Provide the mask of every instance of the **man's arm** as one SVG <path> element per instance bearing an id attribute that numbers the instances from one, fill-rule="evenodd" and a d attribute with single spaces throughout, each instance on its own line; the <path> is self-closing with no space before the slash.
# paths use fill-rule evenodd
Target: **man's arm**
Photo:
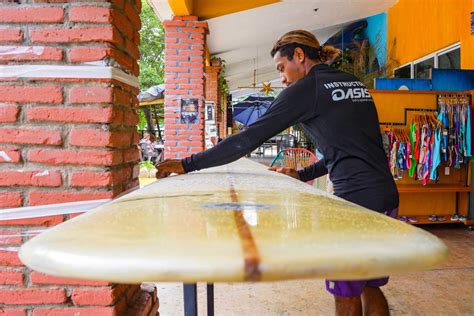
<path id="1" fill-rule="evenodd" d="M 238 159 L 253 151 L 268 139 L 289 127 L 297 123 L 311 118 L 315 115 L 316 101 L 316 96 L 313 81 L 303 80 L 284 90 L 264 115 L 245 130 L 235 135 L 230 136 L 217 144 L 212 148 L 183 159 L 183 167 L 186 172 L 212 167 L 229 163 Z"/>
<path id="2" fill-rule="evenodd" d="M 299 171 L 298 170 L 299 179 L 304 182 L 312 180 L 322 176 L 328 174 L 328 171 L 325 165 L 325 163 L 324 158 L 323 158 L 316 163 L 309 166 Z"/>
<path id="3" fill-rule="evenodd" d="M 157 175 L 158 178 L 165 177 L 172 173 L 176 173 L 180 174 L 221 165 L 229 163 L 238 159 L 253 151 L 264 142 L 273 136 L 293 125 L 299 122 L 307 120 L 315 116 L 316 110 L 316 93 L 314 81 L 308 78 L 303 78 L 283 91 L 273 103 L 266 113 L 244 131 L 231 136 L 220 142 L 210 149 L 192 155 L 182 160 L 168 160 L 156 166 L 158 170 Z"/>

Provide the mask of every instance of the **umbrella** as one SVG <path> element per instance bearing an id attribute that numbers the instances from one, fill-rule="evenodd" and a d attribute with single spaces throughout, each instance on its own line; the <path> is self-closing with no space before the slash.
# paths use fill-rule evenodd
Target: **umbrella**
<path id="1" fill-rule="evenodd" d="M 164 83 L 159 85 L 153 86 L 148 89 L 145 91 L 141 91 L 138 96 L 138 100 L 141 102 L 142 101 L 151 101 L 165 97 L 164 96 L 165 87 Z"/>
<path id="2" fill-rule="evenodd" d="M 263 97 L 249 96 L 243 101 L 233 105 L 233 115 L 234 117 L 239 114 L 243 111 L 250 107 L 252 107 L 256 105 L 267 105 L 269 106 L 274 99 L 273 97 Z"/>
<path id="3" fill-rule="evenodd" d="M 267 103 L 269 104 L 256 104 L 245 109 L 236 115 L 233 116 L 233 119 L 240 122 L 246 126 L 248 126 L 252 124 L 259 118 L 264 114 L 265 114 L 269 107 L 270 107 L 271 103 Z"/>

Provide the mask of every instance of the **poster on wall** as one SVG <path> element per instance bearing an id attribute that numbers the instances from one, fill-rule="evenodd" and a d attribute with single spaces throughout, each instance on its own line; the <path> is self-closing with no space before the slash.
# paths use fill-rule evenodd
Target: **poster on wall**
<path id="1" fill-rule="evenodd" d="M 205 120 L 211 122 L 215 124 L 214 112 L 214 108 L 215 106 L 214 102 L 208 101 L 206 101 L 205 104 Z"/>
<path id="2" fill-rule="evenodd" d="M 217 128 L 215 124 L 208 124 L 206 121 L 205 132 L 205 143 L 206 149 L 208 149 L 214 146 L 217 142 L 218 137 Z"/>
<path id="3" fill-rule="evenodd" d="M 181 123 L 184 124 L 198 124 L 199 122 L 199 103 L 198 99 L 191 98 L 189 99 L 181 99 Z"/>
<path id="4" fill-rule="evenodd" d="M 212 101 L 206 101 L 205 104 L 205 113 L 204 111 L 205 119 L 205 141 L 206 149 L 213 147 L 217 141 L 218 136 L 216 123 L 214 111 L 215 107 L 215 103 Z"/>

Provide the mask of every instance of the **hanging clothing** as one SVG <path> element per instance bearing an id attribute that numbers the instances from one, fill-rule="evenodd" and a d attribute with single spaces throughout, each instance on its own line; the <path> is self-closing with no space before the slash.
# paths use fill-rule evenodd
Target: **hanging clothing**
<path id="1" fill-rule="evenodd" d="M 415 152 L 416 134 L 417 128 L 416 123 L 412 122 L 410 126 L 410 138 L 411 152 L 409 156 L 411 163 L 411 165 L 409 169 L 409 177 L 413 178 L 416 168 L 416 164 L 417 166 L 414 150 Z"/>
<path id="2" fill-rule="evenodd" d="M 434 134 L 434 142 L 432 154 L 432 162 L 430 174 L 430 180 L 434 181 L 438 180 L 438 176 L 437 169 L 440 164 L 441 160 L 441 153 L 440 149 L 441 141 L 441 128 L 437 127 Z"/>
<path id="3" fill-rule="evenodd" d="M 471 121 L 470 106 L 468 103 L 466 106 L 466 135 L 465 139 L 466 145 L 466 154 L 465 152 L 466 157 L 470 157 L 472 156 L 471 151 Z"/>

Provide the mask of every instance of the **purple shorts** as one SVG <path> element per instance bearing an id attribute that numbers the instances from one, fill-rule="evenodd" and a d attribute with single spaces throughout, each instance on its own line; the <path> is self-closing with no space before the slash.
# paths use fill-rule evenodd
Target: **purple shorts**
<path id="1" fill-rule="evenodd" d="M 326 280 L 326 287 L 327 291 L 336 296 L 349 297 L 356 297 L 361 295 L 365 287 L 379 287 L 383 286 L 387 284 L 389 279 L 387 276 L 383 278 L 373 279 L 352 281 L 330 280 Z M 398 216 L 398 208 L 394 209 L 394 210 L 386 212 L 385 215 L 395 218 Z"/>

